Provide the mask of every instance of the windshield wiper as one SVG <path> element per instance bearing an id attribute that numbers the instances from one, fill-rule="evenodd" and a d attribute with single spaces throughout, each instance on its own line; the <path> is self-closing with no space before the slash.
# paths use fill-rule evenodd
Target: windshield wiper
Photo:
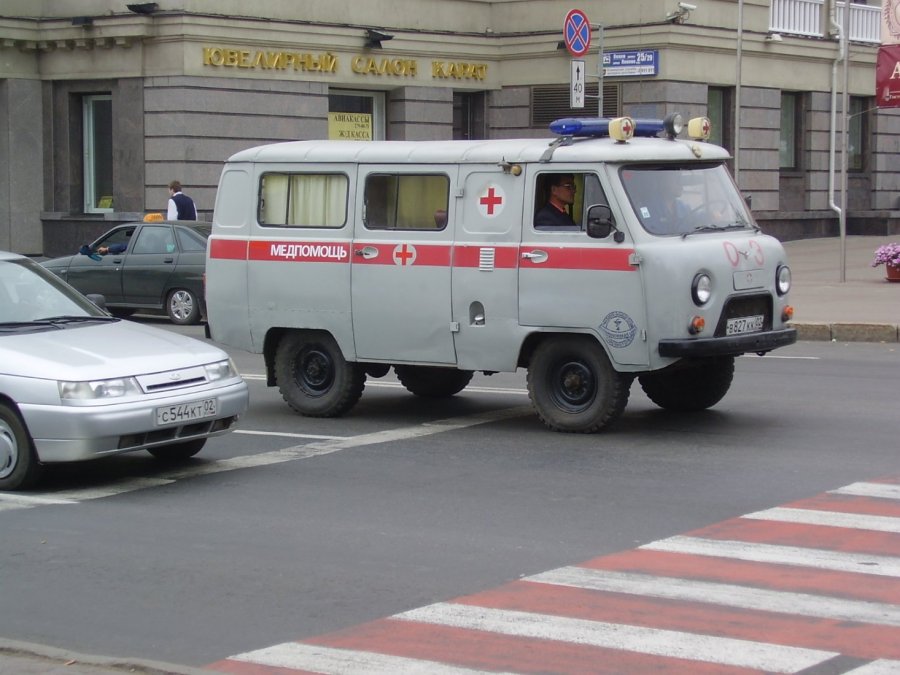
<path id="1" fill-rule="evenodd" d="M 681 234 L 682 239 L 693 233 L 713 231 L 725 231 L 739 229 L 744 229 L 750 225 L 744 222 L 737 222 L 735 223 L 720 225 L 716 225 L 712 224 L 696 226 L 691 230 Z"/>
<path id="2" fill-rule="evenodd" d="M 33 323 L 45 323 L 51 325 L 70 323 L 93 322 L 110 322 L 117 321 L 117 318 L 109 316 L 82 316 L 60 315 L 61 316 L 48 317 L 37 320 Z"/>

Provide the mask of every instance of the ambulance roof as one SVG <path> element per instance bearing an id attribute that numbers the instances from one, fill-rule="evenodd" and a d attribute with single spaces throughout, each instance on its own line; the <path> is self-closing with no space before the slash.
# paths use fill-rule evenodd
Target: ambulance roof
<path id="1" fill-rule="evenodd" d="M 539 162 L 556 138 L 536 139 L 457 141 L 304 141 L 284 142 L 260 146 L 241 151 L 231 156 L 228 162 L 289 163 L 427 164 L 482 164 Z M 569 144 L 561 144 L 552 151 L 551 162 L 615 162 L 686 161 L 721 160 L 729 157 L 728 152 L 719 146 L 693 140 L 634 137 L 625 144 L 606 138 L 573 138 Z"/>

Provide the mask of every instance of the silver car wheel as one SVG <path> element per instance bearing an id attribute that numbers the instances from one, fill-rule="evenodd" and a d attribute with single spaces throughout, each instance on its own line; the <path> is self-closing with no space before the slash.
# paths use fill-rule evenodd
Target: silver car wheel
<path id="1" fill-rule="evenodd" d="M 170 292 L 167 301 L 167 313 L 171 321 L 176 324 L 183 325 L 196 323 L 200 317 L 200 309 L 198 299 L 191 291 L 184 289 L 176 289 Z"/>
<path id="2" fill-rule="evenodd" d="M 16 436 L 11 427 L 7 424 L 5 420 L 0 419 L 0 479 L 8 477 L 13 471 L 17 465 L 18 447 Z"/>

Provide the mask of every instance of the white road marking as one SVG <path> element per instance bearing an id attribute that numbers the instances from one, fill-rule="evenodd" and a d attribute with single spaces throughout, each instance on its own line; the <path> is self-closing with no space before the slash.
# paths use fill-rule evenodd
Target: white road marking
<path id="1" fill-rule="evenodd" d="M 852 670 L 847 671 L 842 675 L 897 675 L 900 671 L 900 661 L 883 659 L 877 660 L 859 667 Z"/>
<path id="2" fill-rule="evenodd" d="M 327 440 L 345 437 L 330 435 L 304 434 L 298 433 L 252 430 L 236 429 L 231 433 L 239 434 L 277 437 L 298 438 L 306 438 L 316 440 Z"/>
<path id="3" fill-rule="evenodd" d="M 647 544 L 638 548 L 649 550 L 662 551 L 704 556 L 729 558 L 748 561 L 790 565 L 837 571 L 880 576 L 900 577 L 900 558 L 859 553 L 850 553 L 798 547 L 752 543 L 730 540 L 714 540 L 683 536 L 676 536 Z"/>
<path id="4" fill-rule="evenodd" d="M 525 578 L 526 581 L 583 589 L 669 599 L 774 613 L 895 626 L 900 626 L 900 606 L 893 604 L 848 600 L 835 597 L 770 590 L 762 588 L 673 577 L 667 577 L 575 567 L 565 567 Z"/>
<path id="5" fill-rule="evenodd" d="M 831 494 L 835 494 L 900 500 L 900 485 L 892 484 L 861 482 L 857 482 L 829 492 Z"/>
<path id="6" fill-rule="evenodd" d="M 451 666 L 438 662 L 386 655 L 373 652 L 363 652 L 290 642 L 230 657 L 233 660 L 280 668 L 300 669 L 315 673 L 349 675 L 409 675 L 425 673 L 437 675 L 470 675 L 481 674 L 504 675 L 496 671 L 483 671 Z"/>
<path id="7" fill-rule="evenodd" d="M 551 615 L 448 603 L 439 603 L 392 616 L 393 618 L 537 639 L 551 640 L 640 653 L 758 669 L 773 672 L 793 672 L 808 668 L 838 655 L 834 652 L 786 646 L 685 632 L 561 617 Z"/>
<path id="8" fill-rule="evenodd" d="M 884 532 L 900 533 L 900 518 L 818 510 L 783 507 L 778 507 L 744 515 L 741 518 L 750 519 L 847 528 Z"/>
<path id="9" fill-rule="evenodd" d="M 196 466 L 191 465 L 162 472 L 153 477 L 132 479 L 97 488 L 90 488 L 25 495 L 26 499 L 12 493 L 0 493 L 0 511 L 34 507 L 42 504 L 73 503 L 112 496 L 144 488 L 170 484 L 177 480 L 241 469 L 254 468 L 330 454 L 344 450 L 371 445 L 413 439 L 507 419 L 533 414 L 532 406 L 524 405 L 467 416 L 427 422 L 412 426 L 347 437 L 322 436 L 312 443 L 293 446 L 274 451 L 219 460 Z"/>

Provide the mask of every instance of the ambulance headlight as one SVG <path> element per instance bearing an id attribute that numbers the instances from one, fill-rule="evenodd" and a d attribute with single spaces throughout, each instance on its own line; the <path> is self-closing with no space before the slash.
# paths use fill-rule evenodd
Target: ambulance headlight
<path id="1" fill-rule="evenodd" d="M 776 275 L 776 290 L 779 296 L 786 295 L 790 290 L 792 281 L 790 268 L 786 265 L 781 265 L 777 268 Z"/>
<path id="2" fill-rule="evenodd" d="M 703 306 L 709 301 L 712 294 L 712 284 L 708 275 L 704 273 L 699 273 L 694 278 L 692 285 L 692 299 L 696 306 Z"/>

